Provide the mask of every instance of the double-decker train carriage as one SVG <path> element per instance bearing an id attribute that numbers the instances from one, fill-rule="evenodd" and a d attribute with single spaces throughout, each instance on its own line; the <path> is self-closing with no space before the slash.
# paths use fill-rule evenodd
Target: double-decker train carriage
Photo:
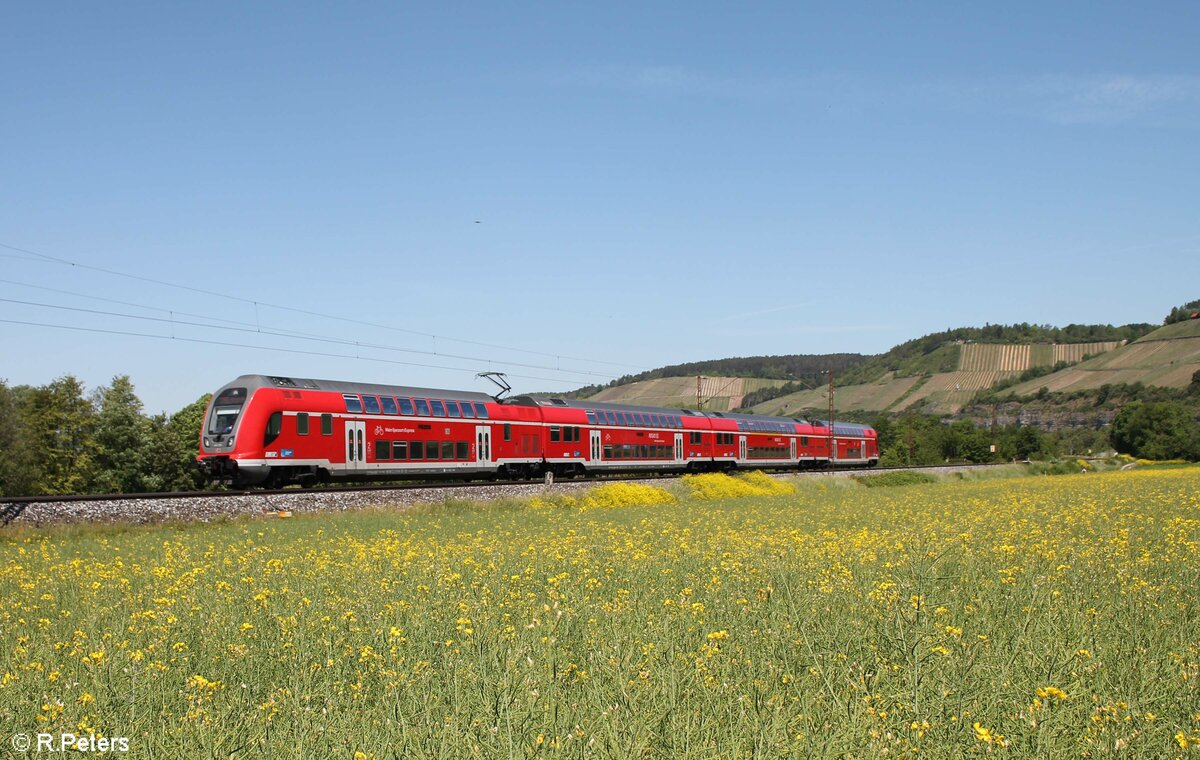
<path id="1" fill-rule="evenodd" d="M 868 426 L 811 422 L 802 419 L 709 412 L 525 396 L 500 401 L 483 393 L 245 374 L 219 390 L 210 403 L 201 433 L 200 468 L 212 479 L 240 486 L 314 482 L 333 479 L 377 480 L 434 477 L 536 477 L 547 471 L 567 475 L 589 472 L 702 471 L 715 469 L 813 467 L 834 463 L 872 466 L 879 460 L 876 432 Z"/>

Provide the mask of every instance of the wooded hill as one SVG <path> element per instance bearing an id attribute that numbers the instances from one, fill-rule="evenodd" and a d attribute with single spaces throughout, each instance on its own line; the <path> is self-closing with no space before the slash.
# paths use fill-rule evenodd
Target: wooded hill
<path id="1" fill-rule="evenodd" d="M 917 412 L 938 415 L 956 415 L 972 402 L 1011 387 L 1013 399 L 1039 391 L 1028 384 L 1037 381 L 1068 383 L 1058 373 L 1077 367 L 1085 373 L 1096 363 L 1125 361 L 1121 356 L 1138 357 L 1113 382 L 1185 388 L 1191 379 L 1191 347 L 1176 343 L 1169 349 L 1148 350 L 1145 344 L 1185 338 L 1199 321 L 1189 319 L 1187 324 L 1162 328 L 1145 322 L 1118 326 L 1075 324 L 1059 327 L 1026 323 L 950 329 L 908 341 L 878 356 L 852 354 L 745 357 L 675 365 L 620 379 L 605 386 L 580 389 L 575 395 L 599 400 L 718 410 L 739 410 L 790 416 L 823 416 L 828 403 L 826 370 L 833 369 L 836 387 L 835 406 L 840 413 Z M 1173 309 L 1165 321 L 1171 323 L 1192 316 L 1200 301 Z M 1104 384 L 1102 372 L 1086 375 L 1094 387 Z M 1195 361 L 1200 370 L 1200 343 Z M 702 386 L 697 395 L 696 378 Z"/>

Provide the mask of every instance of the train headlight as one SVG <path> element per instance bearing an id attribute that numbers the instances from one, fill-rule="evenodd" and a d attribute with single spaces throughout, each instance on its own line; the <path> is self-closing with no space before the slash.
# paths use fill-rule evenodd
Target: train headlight
<path id="1" fill-rule="evenodd" d="M 211 442 L 209 438 L 204 436 L 203 441 L 203 445 L 207 448 L 212 446 Z"/>
<path id="2" fill-rule="evenodd" d="M 228 440 L 227 442 L 227 446 L 229 447 L 233 447 L 235 438 L 231 436 Z"/>

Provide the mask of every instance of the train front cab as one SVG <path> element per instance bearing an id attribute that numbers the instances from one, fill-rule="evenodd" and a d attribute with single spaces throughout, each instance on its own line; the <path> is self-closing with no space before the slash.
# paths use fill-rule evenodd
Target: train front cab
<path id="1" fill-rule="evenodd" d="M 229 483 L 237 487 L 259 484 L 267 480 L 271 469 L 260 461 L 242 461 L 253 456 L 246 451 L 258 451 L 255 432 L 266 428 L 268 413 L 255 398 L 262 389 L 254 376 L 242 376 L 217 391 L 207 407 L 201 434 L 197 463 L 202 473 L 212 481 Z"/>

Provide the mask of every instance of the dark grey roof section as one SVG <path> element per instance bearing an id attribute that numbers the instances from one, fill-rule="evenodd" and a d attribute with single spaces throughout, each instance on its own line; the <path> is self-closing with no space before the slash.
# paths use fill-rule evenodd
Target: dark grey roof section
<path id="1" fill-rule="evenodd" d="M 524 395 L 504 400 L 506 404 L 552 408 L 596 409 L 600 410 L 665 414 L 675 416 L 686 416 L 699 417 L 708 416 L 704 413 L 686 409 L 659 407 L 601 402 L 597 402 L 574 399 L 564 399 L 552 397 L 536 397 Z"/>
<path id="2" fill-rule="evenodd" d="M 249 390 L 266 387 L 274 387 L 287 389 L 324 391 L 348 394 L 359 394 L 489 402 L 494 402 L 494 398 L 485 393 L 466 391 L 377 384 L 258 375 L 242 375 L 224 387 L 245 387 Z"/>
<path id="3" fill-rule="evenodd" d="M 867 430 L 873 430 L 872 426 L 852 423 L 835 422 L 833 431 L 834 435 L 857 436 L 863 436 Z M 815 421 L 814 424 L 824 427 L 828 427 L 828 421 Z"/>
<path id="4" fill-rule="evenodd" d="M 791 424 L 808 424 L 806 420 L 796 418 L 722 412 L 712 412 L 673 408 L 645 406 L 574 399 L 563 399 L 552 397 L 535 397 L 526 395 L 507 399 L 505 403 L 526 406 L 538 406 L 552 408 L 570 408 L 665 414 L 676 416 L 701 417 L 727 419 L 735 421 L 752 421 Z"/>

